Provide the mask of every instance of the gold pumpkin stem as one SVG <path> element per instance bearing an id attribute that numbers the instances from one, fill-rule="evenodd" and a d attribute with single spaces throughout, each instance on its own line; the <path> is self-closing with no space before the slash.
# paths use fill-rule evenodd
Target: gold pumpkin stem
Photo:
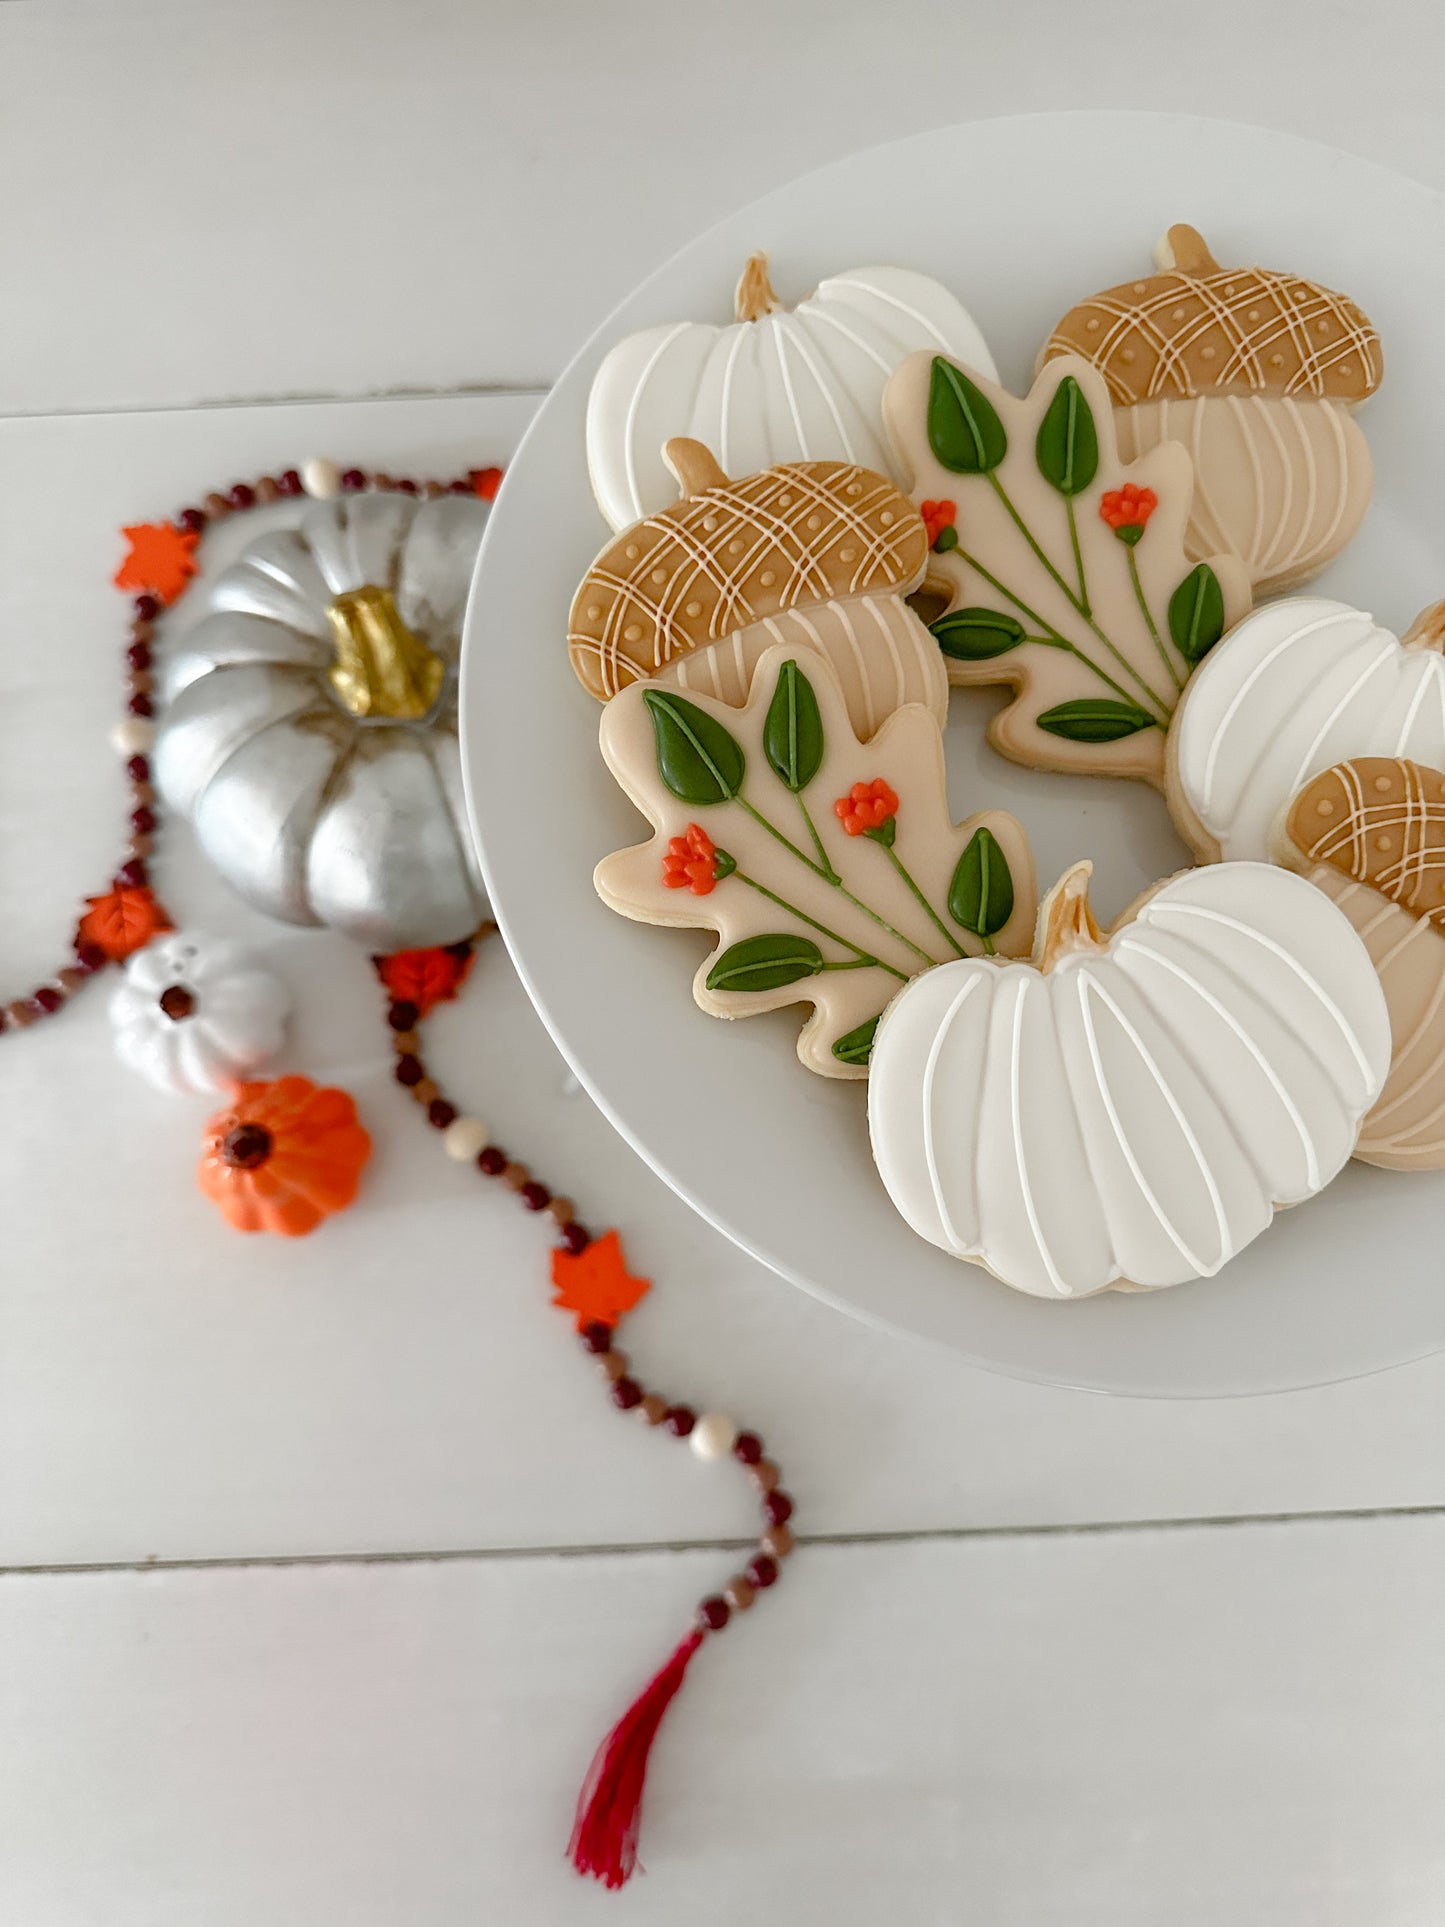
<path id="1" fill-rule="evenodd" d="M 1059 879 L 1040 907 L 1033 962 L 1039 970 L 1046 973 L 1065 958 L 1083 951 L 1100 950 L 1107 947 L 1088 901 L 1088 888 L 1092 873 L 1092 863 L 1085 860 L 1074 865 Z"/>
<path id="2" fill-rule="evenodd" d="M 663 447 L 663 458 L 678 482 L 683 497 L 692 497 L 711 489 L 726 487 L 729 478 L 705 444 L 690 438 L 677 437 L 669 440 Z"/>
<path id="3" fill-rule="evenodd" d="M 756 321 L 779 305 L 767 272 L 768 256 L 763 252 L 757 252 L 750 257 L 739 280 L 735 293 L 735 319 L 742 323 Z"/>
<path id="4" fill-rule="evenodd" d="M 1401 640 L 1404 648 L 1432 649 L 1438 653 L 1445 653 L 1445 600 L 1429 606 L 1419 614 Z"/>
<path id="5" fill-rule="evenodd" d="M 1187 224 L 1175 224 L 1170 227 L 1156 249 L 1156 258 L 1160 268 L 1190 274 L 1206 274 L 1219 271 L 1220 265 L 1213 256 L 1203 238 L 1195 228 Z"/>
<path id="6" fill-rule="evenodd" d="M 337 657 L 329 672 L 330 683 L 341 704 L 354 716 L 416 721 L 428 714 L 438 697 L 445 676 L 446 662 L 405 627 L 390 589 L 366 586 L 338 595 L 327 608 Z"/>

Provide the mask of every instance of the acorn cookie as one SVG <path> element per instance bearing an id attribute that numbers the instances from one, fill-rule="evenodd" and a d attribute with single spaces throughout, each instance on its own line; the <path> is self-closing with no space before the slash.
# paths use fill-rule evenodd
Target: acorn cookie
<path id="1" fill-rule="evenodd" d="M 1040 368 L 1057 355 L 1081 355 L 1104 375 L 1114 407 L 1120 450 L 1131 459 L 1169 439 L 1183 443 L 1194 461 L 1196 491 L 1187 540 L 1192 558 L 1230 549 L 1243 558 L 1257 594 L 1277 593 L 1312 578 L 1351 541 L 1368 506 L 1373 481 L 1369 449 L 1352 411 L 1378 389 L 1383 369 L 1381 342 L 1373 324 L 1352 300 L 1302 276 L 1257 268 L 1222 268 L 1194 227 L 1171 226 L 1158 252 L 1161 272 L 1102 291 L 1070 310 L 1057 325 L 1039 357 Z"/>

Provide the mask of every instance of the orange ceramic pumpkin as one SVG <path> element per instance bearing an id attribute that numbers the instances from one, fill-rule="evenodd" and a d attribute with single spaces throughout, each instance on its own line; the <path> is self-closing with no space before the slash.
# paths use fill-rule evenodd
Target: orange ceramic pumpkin
<path id="1" fill-rule="evenodd" d="M 289 1236 L 307 1235 L 327 1216 L 351 1204 L 372 1145 L 349 1094 L 336 1088 L 319 1088 L 302 1076 L 288 1075 L 272 1081 L 242 1083 L 235 1088 L 231 1106 L 210 1119 L 197 1178 L 201 1189 L 234 1227 L 247 1232 L 265 1230 Z"/>

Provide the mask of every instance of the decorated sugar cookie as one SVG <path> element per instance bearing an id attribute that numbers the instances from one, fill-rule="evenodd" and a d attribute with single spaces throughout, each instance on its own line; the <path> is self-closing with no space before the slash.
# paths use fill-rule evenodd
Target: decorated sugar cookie
<path id="1" fill-rule="evenodd" d="M 576 593 L 569 622 L 569 651 L 575 672 L 590 693 L 604 701 L 641 679 L 692 690 L 738 706 L 746 700 L 757 659 L 775 643 L 823 655 L 839 676 L 853 729 L 866 738 L 904 703 L 922 703 L 941 725 L 947 713 L 947 681 L 934 640 L 904 599 L 923 583 L 929 542 L 919 511 L 885 476 L 836 461 L 787 464 L 730 481 L 705 447 L 684 438 L 667 444 L 667 456 L 683 499 L 629 528 L 601 553 Z"/>
<path id="2" fill-rule="evenodd" d="M 1280 856 L 1298 868 L 1344 912 L 1365 943 L 1385 993 L 1394 1039 L 1390 1073 L 1381 1096 L 1362 1126 L 1355 1154 L 1366 1162 L 1403 1170 L 1445 1169 L 1445 773 L 1399 758 L 1361 757 L 1335 766 L 1306 783 L 1289 808 L 1281 841 Z"/>
<path id="3" fill-rule="evenodd" d="M 1336 906 L 1293 873 L 1263 864 L 1227 864 L 1186 872 L 1154 890 L 1103 937 L 1088 910 L 1086 862 L 1069 871 L 1044 901 L 1032 962 L 954 962 L 915 980 L 892 1002 L 877 1032 L 868 1089 L 874 1159 L 895 1206 L 922 1237 L 1034 1296 L 1074 1299 L 1110 1287 L 1163 1287 L 1213 1275 L 1270 1224 L 1275 1209 L 1314 1197 L 1344 1165 L 1389 1069 L 1390 1035 L 1384 997 L 1364 947 Z"/>
<path id="4" fill-rule="evenodd" d="M 1228 636 L 1193 679 L 1174 723 L 1169 744 L 1169 804 L 1180 832 L 1202 858 L 1269 858 L 1280 818 L 1297 791 L 1314 776 L 1349 756 L 1402 756 L 1433 768 L 1445 765 L 1445 602 L 1424 611 L 1401 640 L 1377 624 L 1369 614 L 1338 601 L 1304 596 L 1260 607 Z"/>
<path id="5" fill-rule="evenodd" d="M 1253 268 L 1222 268 L 1192 226 L 1172 226 L 1158 252 L 1161 272 L 1105 290 L 1071 309 L 1056 326 L 1041 356 L 1082 355 L 1101 371 L 1109 387 L 1121 451 L 1131 459 L 1169 439 L 1185 444 L 1195 465 L 1196 490 L 1186 542 L 1192 559 L 1230 549 L 1242 556 L 1257 593 L 1279 593 L 1316 575 L 1351 540 L 1369 503 L 1373 478 L 1369 449 L 1352 411 L 1378 388 L 1383 369 L 1380 339 L 1356 303 L 1298 275 Z"/>
<path id="6" fill-rule="evenodd" d="M 932 543 L 927 589 L 948 596 L 947 608 L 931 625 L 954 683 L 1007 683 L 1015 697 L 991 722 L 989 738 L 1000 752 L 1022 763 L 1047 769 L 1138 777 L 1163 786 L 1165 732 L 1191 672 L 1249 605 L 1248 581 L 1237 558 L 1222 554 L 1191 564 L 1183 549 L 1193 483 L 1190 460 L 1181 447 L 1164 443 L 1130 465 L 1120 460 L 1102 377 L 1076 358 L 1054 360 L 1021 400 L 941 356 L 917 355 L 903 365 L 885 392 L 885 418 L 908 467 Z"/>
<path id="7" fill-rule="evenodd" d="M 768 279 L 766 255 L 751 257 L 737 286 L 733 323 L 667 322 L 624 338 L 608 353 L 595 376 L 588 404 L 586 437 L 589 472 L 599 505 L 611 526 L 619 530 L 671 504 L 675 490 L 660 451 L 674 437 L 692 437 L 714 450 L 727 472 L 740 476 L 789 461 L 839 460 L 892 475 L 892 457 L 882 430 L 879 402 L 889 374 L 909 353 L 925 348 L 951 354 L 991 375 L 994 366 L 975 322 L 953 295 L 936 280 L 908 269 L 864 267 L 831 276 L 791 311 L 780 304 Z"/>
<path id="8" fill-rule="evenodd" d="M 750 700 L 741 710 L 654 684 L 632 685 L 603 712 L 601 746 L 610 770 L 655 829 L 650 841 L 607 857 L 594 873 L 597 890 L 609 907 L 641 922 L 713 930 L 719 942 L 697 972 L 693 992 L 702 1010 L 730 1019 L 801 1002 L 814 1006 L 797 1046 L 805 1067 L 836 1078 L 865 1075 L 876 1019 L 901 984 L 946 959 L 1028 950 L 1036 902 L 1032 858 L 1023 830 L 1011 815 L 989 809 L 955 826 L 948 812 L 941 732 L 925 709 L 905 706 L 866 744 L 853 731 L 837 678 L 820 658 L 776 646 L 760 658 Z"/>

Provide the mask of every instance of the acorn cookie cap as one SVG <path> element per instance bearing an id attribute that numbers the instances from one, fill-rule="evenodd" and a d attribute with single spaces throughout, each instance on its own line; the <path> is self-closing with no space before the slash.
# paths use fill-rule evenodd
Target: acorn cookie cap
<path id="1" fill-rule="evenodd" d="M 907 595 L 922 582 L 928 555 L 928 539 L 917 507 L 881 474 L 844 462 L 809 462 L 781 465 L 731 482 L 702 443 L 679 437 L 667 443 L 664 453 L 683 490 L 681 501 L 625 530 L 600 555 L 576 592 L 569 621 L 569 655 L 578 678 L 595 697 L 605 701 L 632 682 L 654 676 L 675 659 L 771 617 L 857 596 Z"/>
<path id="2" fill-rule="evenodd" d="M 1290 842 L 1304 855 L 1370 887 L 1408 911 L 1445 927 L 1445 774 L 1402 758 L 1368 757 L 1349 760 L 1318 775 L 1299 792 L 1290 807 L 1285 828 Z"/>
<path id="3" fill-rule="evenodd" d="M 1040 357 L 1040 363 L 1062 353 L 1081 354 L 1101 371 L 1116 405 L 1210 394 L 1274 394 L 1357 403 L 1374 393 L 1383 375 L 1380 336 L 1360 308 L 1346 297 L 1297 275 L 1256 268 L 1221 269 L 1196 229 L 1181 223 L 1170 228 L 1159 251 L 1164 272 L 1108 289 L 1073 307 L 1056 326 Z"/>

